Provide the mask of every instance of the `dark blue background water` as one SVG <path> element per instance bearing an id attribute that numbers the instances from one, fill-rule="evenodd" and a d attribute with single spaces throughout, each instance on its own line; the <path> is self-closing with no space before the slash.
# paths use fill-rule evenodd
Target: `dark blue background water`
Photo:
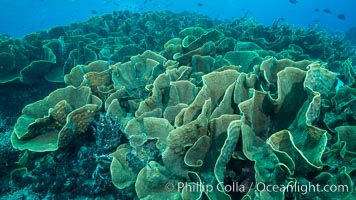
<path id="1" fill-rule="evenodd" d="M 309 27 L 319 22 L 321 28 L 333 31 L 344 31 L 356 25 L 356 17 L 355 13 L 356 5 L 356 0 L 299 0 L 294 4 L 287 0 L 77 0 L 76 0 L 0 0 L 0 33 L 18 37 L 37 30 L 47 29 L 56 25 L 65 25 L 71 23 L 84 21 L 95 15 L 110 13 L 114 10 L 130 10 L 140 12 L 155 10 L 170 10 L 175 12 L 186 11 L 190 11 L 205 14 L 215 18 L 225 19 L 238 18 L 247 14 L 248 17 L 254 17 L 259 22 L 266 24 L 271 24 L 276 18 L 284 18 L 286 22 L 298 26 Z M 345 19 L 339 19 L 337 16 L 341 14 L 345 15 Z"/>

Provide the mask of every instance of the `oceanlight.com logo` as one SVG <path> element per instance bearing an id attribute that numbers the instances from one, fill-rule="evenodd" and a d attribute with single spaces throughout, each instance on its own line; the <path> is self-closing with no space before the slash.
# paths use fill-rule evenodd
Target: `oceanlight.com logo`
<path id="1" fill-rule="evenodd" d="M 256 190 L 260 192 L 264 191 L 271 192 L 284 192 L 299 193 L 303 195 L 307 194 L 308 193 L 331 193 L 342 192 L 340 193 L 348 192 L 350 191 L 348 185 L 332 185 L 326 184 L 328 185 L 313 184 L 309 182 L 307 183 L 309 184 L 300 184 L 297 182 L 290 182 L 286 185 L 275 185 L 267 184 L 260 182 L 256 184 Z"/>
<path id="2" fill-rule="evenodd" d="M 262 182 L 254 183 L 253 182 L 249 185 L 244 184 L 240 184 L 237 182 L 230 184 L 226 184 L 226 185 L 222 182 L 215 185 L 210 184 L 206 184 L 202 182 L 186 183 L 188 182 L 179 182 L 175 184 L 170 182 L 166 184 L 166 191 L 171 192 L 175 191 L 182 192 L 203 192 L 207 193 L 215 191 L 222 192 L 227 192 L 232 193 L 230 192 L 246 193 L 253 189 L 257 190 L 259 192 L 282 192 L 299 193 L 303 195 L 310 193 L 323 193 L 321 192 L 328 193 L 347 193 L 351 191 L 348 185 L 327 185 L 313 184 L 309 182 L 308 184 L 301 184 L 297 182 L 290 182 L 286 185 L 279 185 L 267 184 Z"/>

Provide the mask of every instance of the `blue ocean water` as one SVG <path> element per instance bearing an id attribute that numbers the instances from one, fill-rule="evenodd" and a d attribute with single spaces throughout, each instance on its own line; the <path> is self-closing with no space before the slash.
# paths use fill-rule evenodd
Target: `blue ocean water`
<path id="1" fill-rule="evenodd" d="M 356 199 L 356 154 L 356 14 L 352 13 L 356 5 L 354 0 L 124 0 L 0 0 L 0 199 L 116 199 L 121 200 L 158 199 L 257 199 Z M 291 184 L 345 186 L 347 191 L 325 193 L 305 190 L 262 192 L 258 186 L 282 186 Z"/>
<path id="2" fill-rule="evenodd" d="M 350 0 L 227 0 L 223 1 L 219 0 L 182 0 L 178 1 L 170 0 L 23 0 L 19 1 L 9 0 L 0 0 L 0 34 L 5 34 L 14 37 L 20 37 L 31 32 L 50 28 L 57 25 L 67 25 L 71 23 L 84 21 L 95 15 L 110 13 L 115 10 L 130 10 L 134 12 L 140 12 L 162 10 L 169 10 L 175 12 L 189 11 L 207 15 L 213 18 L 226 19 L 235 19 L 244 16 L 255 18 L 259 22 L 268 25 L 278 18 L 282 18 L 287 23 L 300 27 L 310 27 L 317 23 L 322 28 L 332 31 L 346 31 L 356 25 L 356 16 L 355 11 L 351 8 L 356 8 L 356 1 Z"/>

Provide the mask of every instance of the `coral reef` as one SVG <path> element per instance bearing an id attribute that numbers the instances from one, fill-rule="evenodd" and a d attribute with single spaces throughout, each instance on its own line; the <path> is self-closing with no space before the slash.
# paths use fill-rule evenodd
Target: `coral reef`
<path id="1" fill-rule="evenodd" d="M 178 23 L 171 13 L 165 13 L 166 29 L 158 33 L 161 13 L 146 13 L 141 15 L 124 12 L 94 18 L 80 25 L 77 34 L 68 27 L 55 27 L 43 35 L 60 38 L 53 43 L 46 44 L 47 48 L 60 47 L 63 41 L 67 48 L 53 54 L 63 59 L 61 63 L 48 59 L 42 63 L 32 60 L 30 66 L 21 69 L 21 81 L 29 83 L 31 78 L 42 76 L 47 80 L 64 82 L 66 86 L 55 90 L 46 97 L 24 107 L 14 126 L 11 141 L 13 147 L 22 150 L 20 157 L 9 173 L 12 186 L 7 197 L 67 198 L 144 199 L 333 199 L 355 199 L 356 163 L 356 152 L 354 139 L 356 132 L 356 105 L 355 74 L 353 64 L 356 60 L 355 50 L 342 39 L 314 29 L 308 30 L 297 29 L 276 23 L 267 28 L 251 20 L 220 23 L 213 28 L 215 22 L 209 19 L 185 19 Z M 261 190 L 261 184 L 286 188 L 291 185 L 342 185 L 346 191 L 323 192 L 279 190 L 275 191 Z M 44 74 L 32 73 L 33 68 L 41 68 Z M 68 34 L 75 45 L 69 50 Z M 241 184 L 234 191 L 230 188 L 236 183 Z M 18 193 L 27 188 L 27 193 Z"/>
<path id="2" fill-rule="evenodd" d="M 78 89 L 70 86 L 65 88 L 57 89 L 44 99 L 28 105 L 22 110 L 22 114 L 18 119 L 15 125 L 11 140 L 13 146 L 18 149 L 22 150 L 27 149 L 31 151 L 43 152 L 46 151 L 53 151 L 68 144 L 71 140 L 87 130 L 92 122 L 96 112 L 101 108 L 102 103 L 100 99 L 92 94 L 88 87 L 82 87 Z"/>

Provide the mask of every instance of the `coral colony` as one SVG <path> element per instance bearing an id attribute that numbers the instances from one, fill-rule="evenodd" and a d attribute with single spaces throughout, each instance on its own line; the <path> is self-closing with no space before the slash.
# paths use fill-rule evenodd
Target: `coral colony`
<path id="1" fill-rule="evenodd" d="M 137 14 L 126 11 L 95 17 L 86 22 L 69 26 L 61 26 L 28 35 L 20 39 L 9 38 L 1 41 L 1 57 L 8 56 L 8 60 L 2 62 L 1 84 L 15 83 L 30 88 L 41 82 L 50 85 L 60 81 L 62 86 L 50 92 L 47 96 L 26 104 L 16 122 L 10 137 L 12 146 L 21 152 L 17 163 L 4 170 L 11 174 L 11 185 L 1 189 L 7 198 L 90 198 L 101 197 L 107 199 L 333 199 L 355 199 L 356 151 L 356 126 L 355 49 L 342 38 L 314 29 L 304 30 L 276 23 L 271 26 L 264 26 L 250 19 L 224 22 L 193 14 L 175 14 L 168 12 L 153 12 Z M 331 192 L 319 192 L 316 188 L 324 189 L 329 184 Z M 14 151 L 6 151 L 8 155 L 15 155 Z"/>

